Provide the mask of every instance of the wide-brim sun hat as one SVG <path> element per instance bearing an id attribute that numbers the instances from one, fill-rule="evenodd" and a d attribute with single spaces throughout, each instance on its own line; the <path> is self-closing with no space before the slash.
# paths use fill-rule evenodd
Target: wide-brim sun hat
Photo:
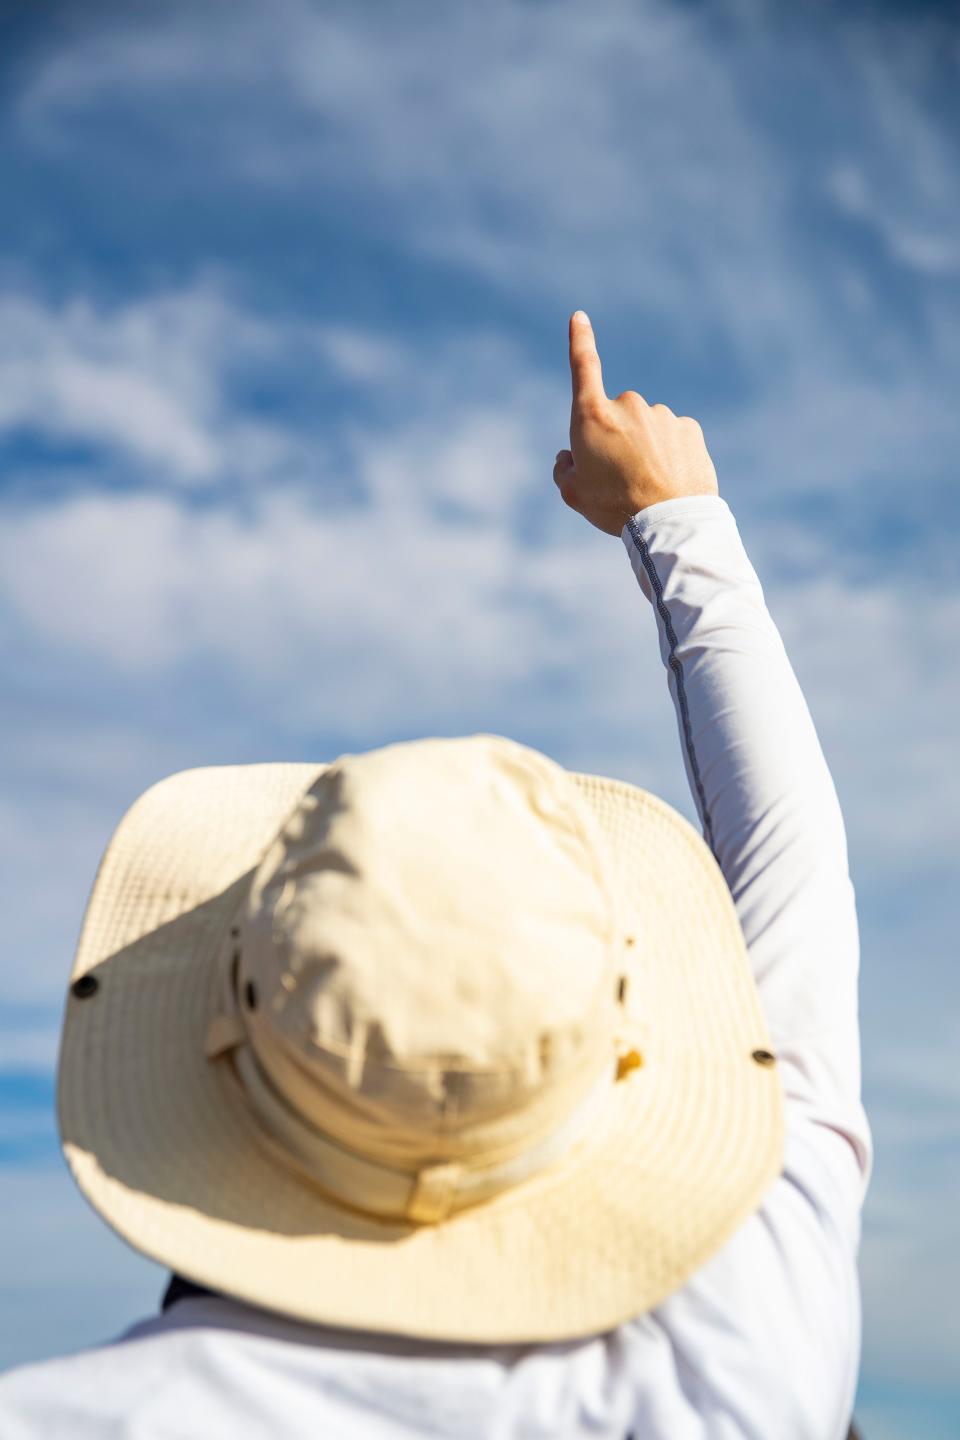
<path id="1" fill-rule="evenodd" d="M 190 769 L 158 782 L 132 805 L 107 845 L 88 903 L 68 991 L 59 1058 L 57 1111 L 65 1156 L 83 1195 L 116 1232 L 140 1252 L 194 1281 L 273 1312 L 327 1326 L 484 1344 L 560 1340 L 604 1331 L 659 1304 L 709 1258 L 759 1205 L 783 1165 L 782 1087 L 733 900 L 714 855 L 691 824 L 660 797 L 622 780 L 571 771 L 534 749 L 495 734 L 407 741 L 321 763 L 272 763 Z"/>

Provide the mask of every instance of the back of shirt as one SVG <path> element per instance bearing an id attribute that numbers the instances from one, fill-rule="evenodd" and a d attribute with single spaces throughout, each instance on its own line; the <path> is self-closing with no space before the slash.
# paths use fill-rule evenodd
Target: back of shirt
<path id="1" fill-rule="evenodd" d="M 639 512 L 622 534 L 639 586 L 654 612 L 688 780 L 701 825 L 734 898 L 775 1050 L 785 1098 L 787 1134 L 783 1172 L 758 1209 L 685 1285 L 654 1310 L 605 1335 L 550 1346 L 447 1346 L 326 1330 L 273 1316 L 222 1296 L 184 1299 L 103 1347 L 9 1373 L 0 1380 L 0 1440 L 205 1437 L 243 1440 L 434 1436 L 448 1440 L 591 1436 L 656 1440 L 844 1440 L 853 1403 L 860 1355 L 860 1305 L 856 1265 L 861 1209 L 872 1166 L 871 1136 L 861 1103 L 857 993 L 858 929 L 841 810 L 810 714 L 725 499 L 706 495 L 667 500 Z"/>

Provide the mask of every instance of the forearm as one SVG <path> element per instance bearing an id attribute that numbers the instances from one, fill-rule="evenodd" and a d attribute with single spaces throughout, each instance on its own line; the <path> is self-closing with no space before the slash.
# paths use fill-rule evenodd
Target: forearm
<path id="1" fill-rule="evenodd" d="M 807 706 L 727 503 L 718 496 L 684 496 L 647 507 L 623 528 L 623 539 L 637 578 L 654 611 L 688 779 L 706 839 L 719 863 L 736 905 L 788 1094 L 817 1120 L 839 1130 L 854 1148 L 865 1185 L 870 1163 L 869 1136 L 861 1109 L 857 987 L 859 948 L 855 898 L 848 867 L 845 829 L 836 791 Z"/>

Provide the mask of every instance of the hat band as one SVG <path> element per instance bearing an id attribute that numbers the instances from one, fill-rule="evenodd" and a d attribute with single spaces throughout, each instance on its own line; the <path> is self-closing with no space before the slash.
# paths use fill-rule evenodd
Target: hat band
<path id="1" fill-rule="evenodd" d="M 568 1155 L 572 1146 L 595 1127 L 605 1101 L 609 1099 L 616 1076 L 615 1058 L 611 1055 L 585 1095 L 554 1132 L 508 1160 L 492 1166 L 473 1165 L 462 1162 L 444 1162 L 409 1171 L 401 1171 L 348 1150 L 301 1119 L 276 1092 L 265 1075 L 248 1040 L 233 1048 L 233 1059 L 246 1098 L 269 1135 L 280 1144 L 286 1159 L 292 1159 L 328 1192 L 354 1208 L 377 1215 L 426 1223 L 436 1222 L 457 1211 L 494 1197 L 543 1171 Z"/>
<path id="2" fill-rule="evenodd" d="M 466 1161 L 436 1163 L 405 1171 L 356 1153 L 323 1133 L 296 1113 L 270 1082 L 259 1063 L 238 1010 L 216 1016 L 207 1031 L 206 1054 L 210 1060 L 229 1053 L 238 1091 L 258 1121 L 258 1132 L 275 1156 L 352 1208 L 386 1218 L 433 1224 L 460 1210 L 493 1198 L 567 1158 L 573 1145 L 595 1130 L 617 1079 L 616 1058 L 612 1049 L 587 1089 L 557 1127 L 528 1148 L 492 1165 Z"/>

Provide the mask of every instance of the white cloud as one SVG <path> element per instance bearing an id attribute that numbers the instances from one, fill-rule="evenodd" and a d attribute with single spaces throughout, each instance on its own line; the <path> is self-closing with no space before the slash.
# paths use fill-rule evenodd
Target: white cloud
<path id="1" fill-rule="evenodd" d="M 656 0 L 641 5 L 556 3 L 546 25 L 539 9 L 508 0 L 487 6 L 409 7 L 400 12 L 321 9 L 303 0 L 277 0 L 268 17 L 257 6 L 167 6 L 152 22 L 87 24 L 36 63 L 18 101 L 21 128 L 33 143 L 55 150 L 74 147 L 88 116 L 177 96 L 176 110 L 162 105 L 164 138 L 246 184 L 349 206 L 350 222 L 424 258 L 457 265 L 528 303 L 532 295 L 570 310 L 578 303 L 669 325 L 673 345 L 693 360 L 717 333 L 749 374 L 762 378 L 772 363 L 794 371 L 813 353 L 827 373 L 847 360 L 832 297 L 797 246 L 811 196 L 799 193 L 787 141 L 797 107 L 810 104 L 810 75 L 831 131 L 811 127 L 803 138 L 811 168 L 821 167 L 835 202 L 870 223 L 905 265 L 939 275 L 954 270 L 960 205 L 952 144 L 923 97 L 950 30 L 941 23 L 888 16 L 795 17 L 789 49 L 768 8 L 726 5 L 726 28 L 697 11 Z M 193 98 L 214 94 L 225 122 L 200 134 L 189 118 Z M 776 69 L 776 94 L 757 80 Z"/>
<path id="2" fill-rule="evenodd" d="M 805 373 L 771 375 L 764 390 L 742 405 L 721 407 L 702 417 L 707 443 L 716 462 L 721 490 L 742 496 L 747 520 L 753 503 L 768 514 L 796 502 L 789 519 L 791 542 L 819 547 L 821 564 L 828 569 L 843 561 L 837 537 L 830 533 L 832 503 L 860 487 L 863 498 L 862 534 L 872 537 L 875 529 L 872 507 L 898 494 L 905 520 L 916 510 L 916 494 L 927 479 L 951 472 L 960 437 L 960 410 L 945 401 L 942 378 L 911 362 L 892 335 L 878 338 L 876 352 L 878 373 L 826 373 L 812 362 Z M 861 543 L 859 549 L 870 551 L 871 543 Z"/>
<path id="3" fill-rule="evenodd" d="M 790 587 L 777 585 L 772 567 L 767 567 L 766 596 L 805 692 L 843 796 L 852 858 L 858 871 L 895 876 L 905 866 L 922 870 L 932 855 L 947 853 L 955 842 L 955 815 L 960 812 L 960 777 L 956 764 L 955 716 L 960 708 L 960 679 L 955 668 L 944 664 L 960 625 L 960 587 L 940 592 L 936 606 L 925 606 L 923 577 L 912 580 L 897 574 L 861 584 L 848 584 L 825 568 L 818 576 Z M 922 626 L 917 623 L 918 608 L 925 610 Z"/>
<path id="4" fill-rule="evenodd" d="M 933 200 L 925 197 L 899 195 L 896 204 L 891 203 L 887 187 L 871 185 L 863 168 L 847 160 L 831 169 L 825 178 L 825 189 L 843 212 L 867 225 L 880 239 L 891 256 L 913 270 L 932 277 L 949 276 L 960 271 L 960 247 L 954 229 L 960 197 L 950 192 L 956 189 L 955 181 Z M 925 150 L 921 165 L 936 171 L 943 167 L 939 141 L 932 127 L 920 131 Z"/>
<path id="5" fill-rule="evenodd" d="M 242 471 L 253 457 L 262 463 L 286 455 L 289 441 L 272 426 L 228 411 L 225 371 L 239 360 L 261 357 L 271 342 L 269 330 L 228 304 L 210 283 L 198 282 L 194 287 L 113 306 L 98 307 L 85 297 L 74 297 L 58 308 L 37 298 L 0 294 L 0 432 L 32 431 L 52 440 L 91 443 L 119 456 L 145 473 L 181 483 L 207 482 L 219 476 L 228 464 Z"/>
<path id="6" fill-rule="evenodd" d="M 316 345 L 337 372 L 345 379 L 356 382 L 395 381 L 402 372 L 405 357 L 403 348 L 387 336 L 364 331 L 352 326 L 332 323 L 315 328 Z"/>
<path id="7" fill-rule="evenodd" d="M 3 1071 L 30 1071 L 49 1075 L 54 1070 L 59 1041 L 59 1025 L 29 1026 L 6 1024 L 0 1021 L 0 1065 Z"/>
<path id="8" fill-rule="evenodd" d="M 849 161 L 827 181 L 840 205 L 873 227 L 893 257 L 909 268 L 932 277 L 947 276 L 960 272 L 960 246 L 957 242 L 960 196 L 955 129 L 936 104 L 937 82 L 942 78 L 945 55 L 957 47 L 955 19 L 946 11 L 917 17 L 907 13 L 891 19 L 885 27 L 858 26 L 850 32 L 857 40 L 846 51 L 860 92 L 875 124 L 877 142 L 867 154 L 865 170 Z"/>
<path id="9" fill-rule="evenodd" d="M 519 417 L 465 407 L 442 438 L 415 426 L 356 442 L 356 489 L 372 495 L 369 504 L 332 509 L 296 490 L 266 492 L 242 513 L 227 507 L 194 508 L 173 494 L 88 494 L 48 505 L 8 511 L 0 536 L 0 589 L 36 637 L 55 648 L 89 656 L 126 675 L 177 685 L 186 664 L 209 664 L 273 723 L 283 725 L 283 706 L 294 705 L 299 728 L 332 716 L 355 731 L 460 721 L 473 713 L 506 707 L 519 688 L 533 693 L 551 672 L 567 676 L 570 706 L 626 717 L 635 703 L 620 655 L 626 638 L 647 623 L 618 543 L 562 520 L 548 545 L 527 546 L 509 523 L 514 496 L 542 486 L 545 504 L 560 506 Z M 851 851 L 860 866 L 920 866 L 933 847 L 949 845 L 960 793 L 953 753 L 953 719 L 960 704 L 960 682 L 943 660 L 960 625 L 960 590 L 944 591 L 918 628 L 905 580 L 897 574 L 851 584 L 824 562 L 809 576 L 784 584 L 757 545 L 754 559 L 846 800 Z M 452 517 L 436 510 L 437 499 L 463 501 Z"/>
<path id="10" fill-rule="evenodd" d="M 477 521 L 507 520 L 519 501 L 539 487 L 550 500 L 544 477 L 552 478 L 552 457 L 537 446 L 531 418 L 520 413 L 519 404 L 513 414 L 499 405 L 466 402 L 459 414 L 447 416 L 445 422 L 434 416 L 408 423 L 392 434 L 373 434 L 354 428 L 350 438 L 357 470 L 375 503 L 373 520 L 404 524 L 412 512 L 419 521 L 422 508 L 428 501 L 453 502 L 464 516 Z"/>
<path id="11" fill-rule="evenodd" d="M 561 664 L 576 644 L 580 595 L 610 593 L 609 573 L 624 563 L 613 540 L 568 544 L 565 553 L 567 590 L 542 566 L 528 567 L 523 546 L 490 517 L 491 495 L 464 490 L 470 522 L 441 520 L 431 514 L 431 492 L 445 499 L 456 483 L 449 467 L 462 451 L 470 462 L 460 481 L 484 482 L 484 456 L 469 449 L 471 437 L 493 443 L 497 428 L 488 414 L 476 423 L 467 415 L 452 437 L 424 462 L 419 435 L 405 454 L 394 436 L 368 447 L 363 459 L 378 495 L 373 505 L 330 512 L 294 491 L 266 494 L 250 516 L 222 508 L 192 509 L 174 496 L 153 494 L 87 494 L 52 505 L 8 514 L 0 542 L 4 590 L 20 617 L 46 642 L 90 655 L 128 674 L 154 675 L 199 656 L 227 663 L 251 691 L 268 681 L 297 687 L 297 705 L 328 713 L 330 675 L 336 674 L 338 719 L 358 725 L 371 714 L 393 713 L 397 723 L 507 688 L 545 664 Z"/>
<path id="12" fill-rule="evenodd" d="M 206 479 L 217 466 L 216 448 L 208 431 L 211 402 L 209 379 L 202 371 L 190 373 L 191 353 L 184 353 L 181 377 L 164 359 L 159 343 L 170 308 L 161 305 L 151 318 L 143 306 L 118 318 L 98 316 L 85 301 L 70 302 L 58 315 L 35 301 L 7 295 L 0 300 L 0 430 L 33 429 L 55 437 L 106 443 L 184 479 Z M 184 337 L 166 334 L 167 361 Z"/>
<path id="13" fill-rule="evenodd" d="M 249 373 L 281 375 L 295 365 L 310 366 L 360 387 L 398 376 L 404 352 L 387 338 L 343 324 L 288 321 L 276 327 L 230 298 L 223 276 L 208 273 L 187 286 L 113 304 L 75 295 L 58 306 L 36 296 L 0 291 L 0 437 L 20 432 L 42 436 L 46 441 L 91 444 L 143 480 L 163 481 L 194 488 L 225 479 L 280 483 L 308 475 L 324 451 L 322 435 L 304 435 L 246 409 L 233 395 L 237 378 Z"/>
<path id="14" fill-rule="evenodd" d="M 534 294 L 566 309 L 595 304 L 669 326 L 673 345 L 698 358 L 707 336 L 717 330 L 749 371 L 761 372 L 770 352 L 803 351 L 798 324 L 826 362 L 835 346 L 817 289 L 794 261 L 790 183 L 776 149 L 749 112 L 736 54 L 693 12 L 656 0 L 642 6 L 554 4 L 546 25 L 538 8 L 515 3 L 430 9 L 330 12 L 299 0 L 278 1 L 268 16 L 255 6 L 165 7 L 160 21 L 85 27 L 38 64 L 20 98 L 21 127 L 35 145 L 70 150 L 89 115 L 177 94 L 177 110 L 162 107 L 168 144 L 194 95 L 215 93 L 226 123 L 182 140 L 186 165 L 200 152 L 224 173 L 245 182 L 350 204 L 351 224 L 390 236 L 395 247 L 466 270 L 527 303 Z M 758 22 L 750 38 L 759 64 L 786 62 L 778 41 Z"/>

